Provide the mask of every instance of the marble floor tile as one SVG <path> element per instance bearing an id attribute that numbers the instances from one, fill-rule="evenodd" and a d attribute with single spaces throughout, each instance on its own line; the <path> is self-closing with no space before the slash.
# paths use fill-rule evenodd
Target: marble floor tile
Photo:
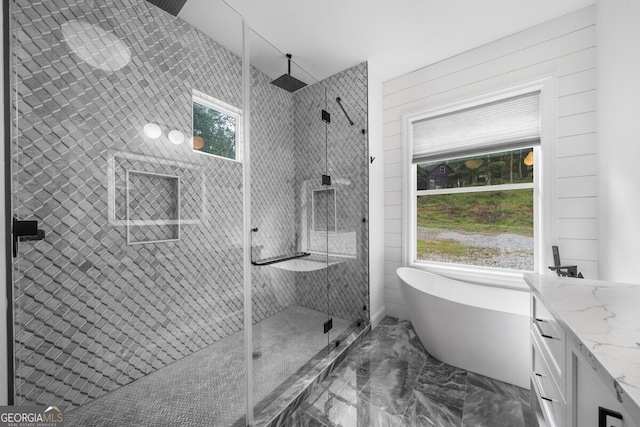
<path id="1" fill-rule="evenodd" d="M 350 385 L 339 381 L 333 381 L 325 386 L 324 384 L 313 392 L 306 401 L 310 409 L 314 407 L 317 413 L 324 413 L 339 412 L 352 405 L 357 402 L 357 391 L 353 389 Z M 332 416 L 329 418 L 336 418 Z"/>
<path id="2" fill-rule="evenodd" d="M 326 425 L 320 421 L 308 414 L 307 412 L 301 411 L 300 412 L 296 411 L 292 417 L 287 422 L 284 427 L 326 427 Z"/>
<path id="3" fill-rule="evenodd" d="M 391 427 L 400 426 L 402 422 L 401 417 L 390 414 L 377 406 L 363 398 L 362 400 L 359 400 L 357 404 L 352 406 L 348 411 L 344 412 L 342 417 L 338 421 L 338 425 L 346 427 L 350 426 L 367 427 Z"/>
<path id="4" fill-rule="evenodd" d="M 419 391 L 415 390 L 408 407 L 402 419 L 403 423 L 402 425 L 408 427 L 419 427 L 426 426 L 431 427 L 435 426 L 446 427 L 457 427 L 461 426 L 462 420 L 462 411 L 454 413 L 447 406 L 439 404 Z"/>
<path id="5" fill-rule="evenodd" d="M 346 427 L 355 426 L 377 426 L 384 427 L 401 425 L 401 418 L 388 413 L 377 405 L 371 403 L 364 397 L 360 396 L 354 402 L 350 403 L 343 399 L 338 395 L 334 395 L 329 391 L 325 391 L 313 404 L 305 403 L 295 412 L 304 412 L 306 417 L 309 417 L 321 424 L 318 425 L 333 426 L 342 426 Z M 300 417 L 300 414 L 296 414 L 293 418 Z M 291 425 L 299 425 L 295 423 Z"/>
<path id="6" fill-rule="evenodd" d="M 304 405 L 300 408 L 309 415 L 328 426 L 335 426 L 340 425 L 341 420 L 349 417 L 348 413 L 353 411 L 354 405 L 350 402 L 343 399 L 327 390 L 315 401 L 307 405 Z"/>
<path id="7" fill-rule="evenodd" d="M 450 414 L 454 419 L 462 420 L 467 383 L 467 371 L 439 362 L 434 359 L 425 365 L 416 385 L 414 393 L 416 396 L 427 400 L 434 405 Z"/>
<path id="8" fill-rule="evenodd" d="M 360 364 L 356 361 L 349 360 L 345 360 L 341 366 L 341 369 L 334 371 L 328 379 L 328 382 L 339 383 L 348 390 L 352 390 L 356 394 L 363 390 L 371 377 L 371 371 L 369 366 Z"/>
<path id="9" fill-rule="evenodd" d="M 518 391 L 518 395 L 521 402 L 530 405 L 530 399 L 531 397 L 530 390 L 519 387 L 517 387 Z"/>
<path id="10" fill-rule="evenodd" d="M 387 359 L 380 364 L 376 370 L 372 373 L 368 383 L 361 392 L 368 401 L 389 413 L 401 417 L 407 406 L 413 390 L 417 382 L 422 366 L 405 360 L 391 359 Z"/>
<path id="11" fill-rule="evenodd" d="M 410 322 L 387 317 L 354 350 L 301 406 L 291 418 L 292 425 L 333 427 L 370 426 L 442 427 L 479 426 L 537 427 L 537 423 L 529 405 L 529 391 L 518 387 L 442 363 L 428 354 L 420 343 Z"/>
<path id="12" fill-rule="evenodd" d="M 357 365 L 360 371 L 369 373 L 375 371 L 381 362 L 387 358 L 395 357 L 396 355 L 390 346 L 386 346 L 379 341 L 375 340 L 366 340 L 359 348 L 358 354 L 352 354 L 345 362 Z"/>
<path id="13" fill-rule="evenodd" d="M 472 372 L 468 372 L 468 383 L 477 387 L 515 399 L 519 399 L 519 393 L 518 391 L 519 387 L 491 378 Z"/>
<path id="14" fill-rule="evenodd" d="M 523 416 L 524 420 L 524 426 L 527 427 L 538 427 L 538 421 L 536 416 L 535 413 L 530 406 L 531 405 L 522 405 Z"/>
<path id="15" fill-rule="evenodd" d="M 464 406 L 463 426 L 484 427 L 524 427 L 524 419 L 521 405 L 519 399 L 492 392 L 468 383 Z"/>
<path id="16" fill-rule="evenodd" d="M 524 422 L 525 427 L 538 427 L 537 419 L 534 411 L 531 406 L 530 398 L 531 398 L 530 390 L 518 387 L 519 397 L 523 412 Z"/>

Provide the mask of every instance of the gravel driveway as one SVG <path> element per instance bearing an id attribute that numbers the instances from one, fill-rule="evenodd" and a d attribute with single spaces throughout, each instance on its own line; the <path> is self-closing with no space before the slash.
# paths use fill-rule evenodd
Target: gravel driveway
<path id="1" fill-rule="evenodd" d="M 506 233 L 492 236 L 470 233 L 461 233 L 437 228 L 417 227 L 417 240 L 436 241 L 450 239 L 464 245 L 492 249 L 491 255 L 485 258 L 476 258 L 472 260 L 435 253 L 430 253 L 427 258 L 432 261 L 449 262 L 467 262 L 468 264 L 524 270 L 533 270 L 533 260 L 534 238 Z"/>

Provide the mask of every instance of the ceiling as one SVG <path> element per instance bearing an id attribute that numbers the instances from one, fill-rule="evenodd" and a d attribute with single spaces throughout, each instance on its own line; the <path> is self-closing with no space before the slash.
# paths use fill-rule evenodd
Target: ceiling
<path id="1" fill-rule="evenodd" d="M 263 41 L 255 34 L 249 34 L 252 64 L 273 78 L 286 72 L 286 53 L 292 53 L 294 64 L 292 74 L 308 83 L 323 79 L 366 60 L 375 68 L 378 80 L 385 81 L 592 4 L 597 0 L 345 0 L 188 0 L 177 16 L 237 53 L 241 52 L 241 14 L 248 25 L 270 43 Z"/>

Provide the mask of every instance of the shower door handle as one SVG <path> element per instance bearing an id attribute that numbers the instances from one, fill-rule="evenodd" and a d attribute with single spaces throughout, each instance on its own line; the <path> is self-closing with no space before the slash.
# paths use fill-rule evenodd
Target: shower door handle
<path id="1" fill-rule="evenodd" d="M 17 257 L 18 241 L 36 241 L 45 239 L 45 234 L 44 230 L 38 229 L 38 222 L 35 220 L 18 220 L 13 218 L 12 226 L 13 242 L 13 258 Z"/>

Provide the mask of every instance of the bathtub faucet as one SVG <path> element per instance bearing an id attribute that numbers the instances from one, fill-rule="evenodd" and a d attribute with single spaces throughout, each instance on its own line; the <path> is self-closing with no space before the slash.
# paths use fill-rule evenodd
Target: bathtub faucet
<path id="1" fill-rule="evenodd" d="M 561 264 L 558 246 L 552 246 L 552 250 L 554 259 L 554 266 L 549 266 L 548 268 L 553 271 L 556 271 L 557 275 L 563 277 L 568 277 L 583 278 L 583 275 L 577 271 L 577 266 L 573 265 L 569 265 L 563 266 Z"/>
<path id="2" fill-rule="evenodd" d="M 571 266 L 549 266 L 548 268 L 553 271 L 556 271 L 557 275 L 563 277 L 582 277 L 582 274 L 577 272 L 577 266 L 573 265 Z"/>

